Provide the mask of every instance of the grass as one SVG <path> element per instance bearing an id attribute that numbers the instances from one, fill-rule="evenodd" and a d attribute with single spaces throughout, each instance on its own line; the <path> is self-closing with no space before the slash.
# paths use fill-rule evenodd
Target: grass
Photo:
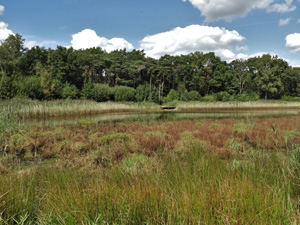
<path id="1" fill-rule="evenodd" d="M 267 100 L 269 101 L 259 100 L 261 101 L 241 102 L 177 102 L 176 106 L 178 110 L 184 111 L 197 110 L 214 110 L 218 109 L 227 110 L 243 110 L 276 109 L 299 109 L 300 107 L 300 102 L 291 102 L 285 101 Z"/>
<path id="2" fill-rule="evenodd" d="M 123 102 L 125 103 L 110 102 L 98 103 L 93 101 L 85 100 L 67 100 L 45 101 L 41 101 L 25 99 L 11 99 L 13 100 L 0 101 L 0 111 L 6 113 L 13 111 L 17 115 L 19 119 L 28 118 L 44 118 L 63 117 L 79 115 L 90 115 L 102 113 L 113 112 L 132 112 L 153 111 L 158 110 L 159 106 L 153 103 L 144 103 Z"/>
<path id="3" fill-rule="evenodd" d="M 22 127 L 8 133 L 4 132 L 0 146 L 0 224 L 295 224 L 299 224 L 300 203 L 299 179 L 300 171 L 300 122 L 298 117 L 227 119 L 220 120 L 212 119 L 199 120 L 89 123 L 84 123 L 51 127 Z"/>
<path id="4" fill-rule="evenodd" d="M 147 102 L 138 103 L 130 102 L 118 103 L 120 102 L 109 102 L 99 103 L 87 100 L 67 100 L 45 101 L 41 101 L 15 98 L 7 101 L 0 101 L 0 120 L 7 115 L 12 114 L 18 117 L 20 120 L 28 118 L 51 118 L 60 117 L 79 116 L 84 115 L 84 116 L 104 113 L 119 112 L 156 112 L 161 111 L 160 106 L 156 104 Z M 300 102 L 272 101 L 256 101 L 254 102 L 173 102 L 169 104 L 176 107 L 178 111 L 190 111 L 213 110 L 242 110 L 273 109 L 296 109 L 300 108 Z"/>

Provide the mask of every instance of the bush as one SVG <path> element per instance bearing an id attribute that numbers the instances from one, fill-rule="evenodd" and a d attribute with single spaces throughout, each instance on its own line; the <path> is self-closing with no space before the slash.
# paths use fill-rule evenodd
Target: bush
<path id="1" fill-rule="evenodd" d="M 224 91 L 223 92 L 219 92 L 215 94 L 216 100 L 219 101 L 224 101 L 222 102 L 226 101 L 229 101 L 231 98 L 231 96 L 228 92 Z"/>
<path id="2" fill-rule="evenodd" d="M 300 102 L 300 97 L 288 96 L 284 96 L 281 98 L 283 101 L 296 102 Z"/>
<path id="3" fill-rule="evenodd" d="M 136 92 L 134 88 L 123 86 L 118 86 L 114 88 L 114 97 L 115 101 L 135 101 L 136 97 Z"/>
<path id="4" fill-rule="evenodd" d="M 148 99 L 150 95 L 150 91 L 149 86 L 145 85 L 139 85 L 136 89 L 136 100 L 139 102 L 145 101 L 148 100 Z"/>
<path id="5" fill-rule="evenodd" d="M 179 99 L 179 95 L 177 91 L 173 89 L 171 89 L 166 98 L 163 99 L 163 102 L 170 102 L 175 101 Z"/>
<path id="6" fill-rule="evenodd" d="M 17 90 L 17 95 L 21 97 L 27 97 L 32 99 L 36 99 L 40 100 L 43 99 L 43 93 L 41 85 L 41 81 L 40 77 L 36 76 L 28 76 L 30 77 L 25 77 L 15 83 L 14 83 Z"/>
<path id="7" fill-rule="evenodd" d="M 205 96 L 200 98 L 200 101 L 205 102 L 212 102 L 216 101 L 216 97 L 212 95 L 207 95 Z"/>
<path id="8" fill-rule="evenodd" d="M 235 98 L 235 100 L 243 102 L 248 101 L 254 101 L 259 100 L 259 96 L 257 94 L 253 93 L 244 93 L 237 95 Z"/>
<path id="9" fill-rule="evenodd" d="M 6 76 L 2 76 L 0 79 L 0 99 L 8 99 L 14 97 L 15 93 L 14 94 L 14 89 L 13 87 L 11 78 L 10 78 Z"/>
<path id="10" fill-rule="evenodd" d="M 102 84 L 94 84 L 94 86 L 91 92 L 92 99 L 98 102 L 102 102 L 110 100 L 111 92 L 111 90 L 108 85 Z"/>
<path id="11" fill-rule="evenodd" d="M 94 86 L 94 85 L 90 79 L 89 81 L 85 81 L 84 84 L 84 85 L 81 91 L 81 98 L 84 99 L 92 99 L 93 97 L 92 93 Z"/>
<path id="12" fill-rule="evenodd" d="M 70 99 L 77 99 L 79 96 L 79 92 L 78 88 L 74 85 L 70 85 L 69 83 L 66 83 L 62 91 L 62 97 L 65 99 L 69 98 Z"/>
<path id="13" fill-rule="evenodd" d="M 200 92 L 198 92 L 194 90 L 189 92 L 188 92 L 187 96 L 187 100 L 190 101 L 199 101 L 201 97 L 199 93 Z"/>

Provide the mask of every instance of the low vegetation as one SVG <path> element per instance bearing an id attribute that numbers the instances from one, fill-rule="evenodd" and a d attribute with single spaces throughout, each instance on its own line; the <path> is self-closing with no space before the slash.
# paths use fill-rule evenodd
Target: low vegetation
<path id="1" fill-rule="evenodd" d="M 213 119 L 170 121 L 83 123 L 53 127 L 20 127 L 16 130 L 2 133 L 0 167 L 0 224 L 200 224 L 299 224 L 299 209 L 300 194 L 299 190 L 300 160 L 300 121 L 298 117 L 282 117 L 280 118 Z"/>

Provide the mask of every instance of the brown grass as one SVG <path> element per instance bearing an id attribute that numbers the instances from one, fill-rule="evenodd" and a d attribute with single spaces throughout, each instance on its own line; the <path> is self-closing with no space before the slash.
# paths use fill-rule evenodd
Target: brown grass
<path id="1" fill-rule="evenodd" d="M 251 150 L 257 150 L 280 151 L 283 149 L 287 149 L 292 146 L 299 146 L 300 124 L 298 117 L 285 117 L 283 118 L 260 118 L 249 121 L 245 120 L 230 119 L 216 120 L 212 119 L 202 120 L 190 120 L 163 122 L 146 122 L 86 124 L 81 124 L 65 125 L 57 127 L 42 127 L 24 128 L 20 130 L 15 134 L 9 136 L 5 136 L 1 145 L 1 149 L 5 149 L 6 156 L 2 160 L 3 165 L 10 165 L 11 160 L 21 158 L 30 161 L 50 159 L 54 158 L 60 160 L 63 164 L 70 165 L 85 166 L 86 162 L 89 166 L 96 165 L 112 164 L 125 158 L 130 154 L 141 153 L 150 156 L 159 156 L 164 151 L 172 151 L 176 152 L 187 136 L 182 134 L 187 133 L 190 138 L 205 143 L 206 148 L 211 154 L 215 154 L 224 159 L 243 157 Z"/>

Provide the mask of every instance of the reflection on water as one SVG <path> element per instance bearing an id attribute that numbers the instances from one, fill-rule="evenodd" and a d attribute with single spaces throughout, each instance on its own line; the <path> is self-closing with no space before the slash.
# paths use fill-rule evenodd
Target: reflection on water
<path id="1" fill-rule="evenodd" d="M 218 119 L 227 118 L 236 118 L 259 117 L 270 117 L 293 116 L 300 116 L 298 110 L 284 109 L 280 110 L 265 110 L 253 111 L 249 110 L 241 111 L 208 111 L 190 112 L 186 112 L 166 111 L 154 113 L 110 113 L 97 115 L 76 117 L 58 118 L 41 119 L 31 120 L 27 120 L 23 121 L 25 125 L 53 126 L 65 124 L 79 123 L 86 124 L 84 123 L 107 122 L 112 121 L 116 122 L 125 121 L 142 121 L 165 120 L 172 120 L 193 119 L 197 119 L 214 118 Z"/>

